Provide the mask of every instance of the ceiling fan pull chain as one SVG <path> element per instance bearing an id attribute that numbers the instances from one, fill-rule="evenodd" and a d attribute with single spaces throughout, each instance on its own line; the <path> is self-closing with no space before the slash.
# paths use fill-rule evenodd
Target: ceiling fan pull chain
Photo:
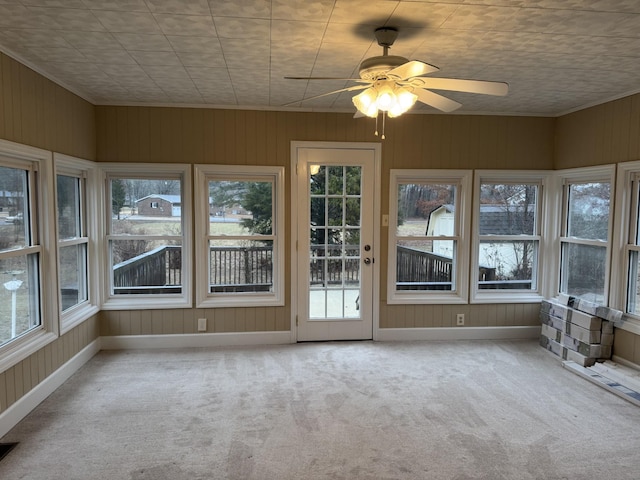
<path id="1" fill-rule="evenodd" d="M 381 139 L 384 140 L 385 138 L 385 131 L 386 117 L 386 113 L 384 110 L 382 114 L 383 120 L 382 132 Z"/>
<path id="2" fill-rule="evenodd" d="M 375 120 L 376 123 L 375 128 L 375 133 L 374 131 L 375 136 L 378 136 L 378 115 L 376 115 Z"/>

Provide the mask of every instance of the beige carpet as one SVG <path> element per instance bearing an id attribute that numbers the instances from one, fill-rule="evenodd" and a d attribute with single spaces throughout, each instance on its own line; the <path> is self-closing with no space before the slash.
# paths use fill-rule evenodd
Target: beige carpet
<path id="1" fill-rule="evenodd" d="M 228 479 L 511 479 L 640 479 L 640 409 L 562 368 L 558 360 L 531 341 L 498 342 L 326 343 L 216 349 L 101 352 L 1 440 L 20 443 L 0 464 L 0 479 L 131 479 L 135 480 Z"/>

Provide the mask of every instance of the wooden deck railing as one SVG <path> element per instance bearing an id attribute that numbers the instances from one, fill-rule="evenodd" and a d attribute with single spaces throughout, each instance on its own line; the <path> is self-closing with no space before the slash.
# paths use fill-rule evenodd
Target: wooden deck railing
<path id="1" fill-rule="evenodd" d="M 396 279 L 396 285 L 399 290 L 451 290 L 452 286 L 452 258 L 403 246 L 397 246 Z"/>
<path id="2" fill-rule="evenodd" d="M 169 293 L 178 293 L 182 292 L 181 269 L 181 247 L 168 245 L 159 247 L 113 266 L 114 276 L 114 284 L 113 288 L 115 294 L 146 294 Z"/>
<path id="3" fill-rule="evenodd" d="M 210 292 L 259 292 L 270 291 L 273 284 L 273 252 L 271 247 L 242 247 L 210 247 Z M 181 293 L 181 246 L 162 246 L 114 266 L 114 294 Z M 396 283 L 398 290 L 452 290 L 452 258 L 403 246 L 397 246 L 397 272 Z M 310 285 L 357 285 L 360 280 L 360 265 L 359 246 L 311 246 Z M 530 280 L 504 281 L 495 279 L 495 268 L 481 266 L 479 273 L 479 289 L 528 289 L 532 285 Z"/>

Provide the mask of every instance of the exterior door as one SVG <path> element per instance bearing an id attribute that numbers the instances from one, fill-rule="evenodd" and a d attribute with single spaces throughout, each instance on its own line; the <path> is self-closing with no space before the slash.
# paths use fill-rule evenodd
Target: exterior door
<path id="1" fill-rule="evenodd" d="M 295 261 L 297 269 L 297 341 L 371 339 L 373 334 L 373 303 L 375 250 L 374 239 L 374 193 L 377 150 L 372 148 L 295 148 L 297 185 L 295 198 L 297 214 L 296 224 L 297 246 Z"/>

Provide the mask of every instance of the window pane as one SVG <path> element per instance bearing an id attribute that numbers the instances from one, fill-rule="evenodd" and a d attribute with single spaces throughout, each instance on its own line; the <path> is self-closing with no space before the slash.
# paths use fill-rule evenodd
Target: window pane
<path id="1" fill-rule="evenodd" d="M 638 315 L 640 312 L 640 267 L 640 256 L 637 251 L 631 251 L 629 254 L 629 272 L 627 292 L 627 312 Z"/>
<path id="2" fill-rule="evenodd" d="M 110 244 L 112 253 L 114 294 L 153 294 L 182 293 L 181 276 L 182 254 L 180 245 L 146 240 L 112 240 Z"/>
<path id="3" fill-rule="evenodd" d="M 398 205 L 397 234 L 401 236 L 408 235 L 455 235 L 455 208 L 456 186 L 449 184 L 400 184 L 398 194 Z"/>
<path id="4" fill-rule="evenodd" d="M 28 199 L 27 178 L 28 174 L 25 170 L 6 167 L 0 167 L 0 250 L 5 250 L 27 246 L 29 243 L 28 230 Z"/>
<path id="5" fill-rule="evenodd" d="M 452 274 L 454 267 L 456 242 L 445 240 L 432 241 L 424 240 L 420 241 L 401 241 L 397 246 L 396 279 L 396 286 L 398 290 L 452 290 L 454 286 Z"/>
<path id="6" fill-rule="evenodd" d="M 118 178 L 111 180 L 112 218 L 111 227 L 111 233 L 118 235 L 181 235 L 182 228 L 181 223 L 182 203 L 181 196 L 181 182 L 176 179 L 134 179 Z"/>
<path id="7" fill-rule="evenodd" d="M 209 231 L 211 235 L 271 235 L 273 226 L 273 183 L 264 181 L 216 181 L 209 181 L 209 188 L 210 200 L 209 204 L 210 222 Z"/>
<path id="8" fill-rule="evenodd" d="M 479 252 L 479 289 L 536 289 L 535 274 L 537 267 L 537 259 L 538 241 L 481 241 Z"/>
<path id="9" fill-rule="evenodd" d="M 210 242 L 209 279 L 211 292 L 273 292 L 273 241 L 222 240 Z"/>
<path id="10" fill-rule="evenodd" d="M 594 303 L 603 303 L 605 299 L 604 287 L 606 259 L 606 248 L 569 243 L 563 243 L 562 248 L 561 275 L 561 293 L 583 298 Z"/>
<path id="11" fill-rule="evenodd" d="M 3 285 L 0 294 L 0 345 L 5 343 L 41 325 L 39 299 L 38 256 L 34 254 L 9 258 L 0 260 L 0 277 Z"/>
<path id="12" fill-rule="evenodd" d="M 610 197 L 610 183 L 587 183 L 585 184 L 573 184 L 569 186 L 569 208 L 567 226 L 567 236 L 580 238 L 606 240 L 608 239 L 608 228 Z"/>
<path id="13" fill-rule="evenodd" d="M 87 294 L 86 282 L 87 276 L 87 244 L 79 244 L 60 248 L 59 252 L 60 272 L 60 282 L 62 306 L 63 311 L 88 299 Z"/>
<path id="14" fill-rule="evenodd" d="M 328 166 L 328 195 L 342 195 L 345 193 L 343 181 L 344 177 L 344 167 L 340 166 Z"/>
<path id="15" fill-rule="evenodd" d="M 535 230 L 537 190 L 537 185 L 515 184 L 481 184 L 480 192 L 479 235 L 535 235 Z"/>
<path id="16" fill-rule="evenodd" d="M 80 178 L 61 175 L 57 175 L 57 199 L 58 239 L 66 239 L 77 238 L 83 236 L 81 230 L 80 195 Z"/>

